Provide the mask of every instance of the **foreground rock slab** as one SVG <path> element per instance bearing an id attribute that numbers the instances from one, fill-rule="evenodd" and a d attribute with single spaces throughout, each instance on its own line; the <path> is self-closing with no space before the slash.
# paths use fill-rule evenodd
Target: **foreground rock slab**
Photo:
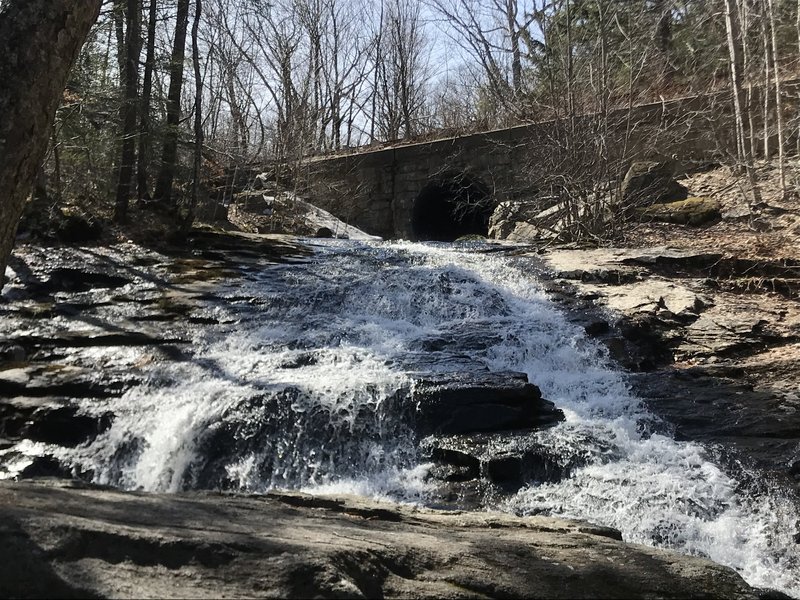
<path id="1" fill-rule="evenodd" d="M 706 560 L 619 542 L 616 531 L 572 521 L 540 517 L 520 518 L 496 513 L 440 512 L 353 498 L 316 497 L 287 493 L 247 496 L 212 494 L 163 495 L 120 492 L 62 482 L 0 482 L 0 597 L 369 597 L 642 598 L 755 598 L 760 596 L 732 571 Z"/>

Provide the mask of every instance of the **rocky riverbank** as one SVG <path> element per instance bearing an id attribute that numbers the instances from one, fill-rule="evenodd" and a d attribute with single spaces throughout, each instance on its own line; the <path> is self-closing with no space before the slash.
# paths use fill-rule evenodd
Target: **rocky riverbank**
<path id="1" fill-rule="evenodd" d="M 722 167 L 681 174 L 676 181 L 668 164 L 636 163 L 622 184 L 622 199 L 636 206 L 662 209 L 690 198 L 702 198 L 716 207 L 706 220 L 659 219 L 654 213 L 627 227 L 625 242 L 617 247 L 597 248 L 558 245 L 552 232 L 519 208 L 517 220 L 495 228 L 502 233 L 520 230 L 508 239 L 529 244 L 536 250 L 517 250 L 541 262 L 552 291 L 587 333 L 605 342 L 612 357 L 630 372 L 629 382 L 655 413 L 665 418 L 679 439 L 700 440 L 716 450 L 735 471 L 751 465 L 796 491 L 800 488 L 800 374 L 796 367 L 800 357 L 800 258 L 796 251 L 800 239 L 800 218 L 793 195 L 782 193 L 778 169 L 766 164 L 757 168 L 758 202 L 754 201 L 741 173 Z"/>
<path id="2" fill-rule="evenodd" d="M 654 411 L 670 424 L 678 438 L 701 441 L 717 449 L 730 463 L 754 466 L 797 491 L 800 487 L 800 377 L 795 367 L 800 359 L 800 309 L 797 292 L 800 287 L 800 262 L 792 259 L 747 259 L 685 249 L 654 247 L 637 249 L 553 250 L 537 256 L 543 261 L 556 295 L 584 325 L 589 334 L 604 341 L 613 357 L 630 371 L 630 383 Z"/>

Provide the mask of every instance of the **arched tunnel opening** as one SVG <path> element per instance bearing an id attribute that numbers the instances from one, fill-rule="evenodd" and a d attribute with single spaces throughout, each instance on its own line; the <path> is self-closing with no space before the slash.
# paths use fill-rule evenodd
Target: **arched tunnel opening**
<path id="1" fill-rule="evenodd" d="M 422 241 L 438 241 L 451 242 L 463 236 L 472 234 L 487 236 L 489 221 L 493 208 L 490 195 L 486 188 L 479 182 L 460 176 L 429 183 L 420 193 L 414 203 L 411 226 L 414 239 Z"/>

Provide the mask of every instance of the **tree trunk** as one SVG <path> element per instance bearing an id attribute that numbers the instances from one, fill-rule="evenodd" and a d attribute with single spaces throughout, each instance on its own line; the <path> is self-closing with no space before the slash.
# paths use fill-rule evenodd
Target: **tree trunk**
<path id="1" fill-rule="evenodd" d="M 761 30 L 763 46 L 764 64 L 763 105 L 763 154 L 764 160 L 768 161 L 770 157 L 769 122 L 770 96 L 770 53 L 771 55 L 766 11 L 766 7 L 762 4 L 761 9 Z"/>
<path id="2" fill-rule="evenodd" d="M 656 27 L 655 40 L 656 48 L 661 60 L 662 78 L 662 82 L 667 85 L 672 82 L 673 70 L 671 57 L 672 47 L 672 8 L 671 3 L 667 4 L 665 0 L 657 0 L 654 4 L 655 11 L 658 17 L 658 22 Z"/>
<path id="3" fill-rule="evenodd" d="M 36 173 L 45 154 L 56 110 L 62 95 L 70 68 L 99 12 L 101 0 L 6 0 L 0 9 L 0 97 L 0 288 L 14 240 L 19 219 Z"/>
<path id="4" fill-rule="evenodd" d="M 203 135 L 202 98 L 202 80 L 199 57 L 198 34 L 202 11 L 202 0 L 195 0 L 195 12 L 191 36 L 192 40 L 192 57 L 195 81 L 195 103 L 194 126 L 195 141 L 193 157 L 193 176 L 190 201 L 187 214 L 182 225 L 182 231 L 188 234 L 194 221 L 195 211 L 199 200 L 201 179 Z"/>
<path id="5" fill-rule="evenodd" d="M 170 83 L 167 102 L 167 129 L 163 147 L 161 165 L 155 191 L 155 198 L 164 203 L 171 202 L 172 189 L 177 159 L 177 147 L 180 119 L 180 103 L 183 83 L 186 37 L 188 28 L 189 12 L 189 0 L 178 0 L 177 11 L 177 20 L 171 60 L 170 75 Z"/>
<path id="6" fill-rule="evenodd" d="M 742 64 L 740 46 L 740 31 L 734 0 L 725 0 L 725 17 L 732 88 L 732 96 L 734 105 L 737 160 L 741 163 L 746 162 L 746 158 L 743 115 L 741 103 L 741 80 Z"/>
<path id="7" fill-rule="evenodd" d="M 569 116 L 571 128 L 571 132 L 574 133 L 575 123 L 575 101 L 573 85 L 573 59 L 572 36 L 572 20 L 570 6 L 570 0 L 566 0 L 565 4 L 566 28 L 566 73 L 567 111 Z"/>
<path id="8" fill-rule="evenodd" d="M 725 0 L 725 16 L 728 45 L 734 108 L 737 152 L 737 168 L 744 167 L 753 196 L 754 204 L 760 202 L 760 193 L 756 179 L 751 158 L 748 153 L 745 135 L 743 112 L 741 102 L 742 77 L 741 34 L 738 9 L 733 0 Z"/>
<path id="9" fill-rule="evenodd" d="M 136 155 L 137 107 L 139 101 L 138 94 L 138 78 L 139 56 L 141 47 L 140 34 L 141 15 L 139 0 L 127 0 L 126 12 L 125 51 L 125 67 L 122 74 L 124 85 L 124 97 L 122 109 L 122 147 L 118 175 L 114 218 L 117 223 L 126 223 Z"/>
<path id="10" fill-rule="evenodd" d="M 112 13 L 114 26 L 114 30 L 116 41 L 118 74 L 120 78 L 120 86 L 124 86 L 122 77 L 125 69 L 125 32 L 124 28 L 125 12 L 125 6 L 126 0 L 113 0 L 112 9 Z"/>
<path id="11" fill-rule="evenodd" d="M 743 109 L 747 120 L 747 145 L 746 149 L 749 160 L 752 161 L 755 157 L 756 150 L 755 133 L 755 126 L 753 104 L 752 66 L 753 60 L 753 53 L 749 44 L 751 27 L 751 14 L 748 6 L 746 0 L 737 0 L 737 10 L 740 16 L 742 57 L 742 81 L 746 89 L 746 97 Z"/>
<path id="12" fill-rule="evenodd" d="M 775 11 L 773 3 L 773 0 L 767 0 L 767 4 L 769 15 L 770 32 L 773 60 L 773 74 L 774 80 L 777 135 L 780 187 L 784 197 L 787 192 L 785 170 L 784 124 L 783 119 L 783 114 L 781 85 L 779 69 L 778 48 L 776 29 Z"/>
<path id="13" fill-rule="evenodd" d="M 523 82 L 522 77 L 522 62 L 519 38 L 520 34 L 517 24 L 517 19 L 518 7 L 517 0 L 508 0 L 506 6 L 506 13 L 508 33 L 510 37 L 512 60 L 512 83 L 515 96 L 514 103 L 518 103 L 522 95 Z"/>
<path id="14" fill-rule="evenodd" d="M 152 88 L 155 57 L 155 45 L 157 10 L 157 0 L 151 0 L 149 9 L 145 67 L 142 90 L 137 165 L 137 197 L 140 202 L 149 199 L 148 182 L 148 171 L 147 158 L 150 145 L 150 119 Z"/>

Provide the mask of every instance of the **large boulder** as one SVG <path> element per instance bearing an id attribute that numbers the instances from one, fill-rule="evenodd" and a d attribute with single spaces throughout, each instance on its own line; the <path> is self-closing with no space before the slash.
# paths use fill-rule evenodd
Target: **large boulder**
<path id="1" fill-rule="evenodd" d="M 655 204 L 638 210 L 637 214 L 643 222 L 651 221 L 698 226 L 717 220 L 721 215 L 721 204 L 716 200 L 704 197 L 693 197 L 678 201 Z"/>
<path id="2" fill-rule="evenodd" d="M 588 223 L 607 222 L 612 215 L 604 208 L 597 214 L 597 206 L 606 207 L 611 203 L 607 194 L 598 199 L 593 198 L 591 204 L 575 198 L 559 199 L 553 196 L 541 197 L 528 202 L 506 202 L 497 207 L 490 220 L 489 237 L 523 243 L 530 243 L 543 240 L 570 240 Z"/>
<path id="3" fill-rule="evenodd" d="M 53 201 L 47 198 L 37 198 L 32 200 L 27 204 L 19 226 L 20 233 L 25 233 L 39 239 L 56 240 L 67 243 L 79 244 L 99 240 L 103 234 L 103 225 L 99 220 L 76 205 L 60 206 L 54 206 Z"/>
<path id="4" fill-rule="evenodd" d="M 517 222 L 511 232 L 507 235 L 506 239 L 518 242 L 531 242 L 537 240 L 558 238 L 560 234 L 569 228 L 569 220 L 566 206 L 562 204 L 556 204 L 541 211 L 524 221 Z"/>
<path id="5" fill-rule="evenodd" d="M 281 191 L 272 195 L 260 190 L 243 192 L 236 194 L 228 210 L 228 220 L 242 230 L 251 233 L 285 233 L 313 237 L 333 237 L 349 239 L 376 240 L 381 239 L 368 234 L 340 220 L 328 212 L 287 191 Z M 329 235 L 317 235 L 324 230 L 330 231 Z"/>
<path id="6" fill-rule="evenodd" d="M 688 195 L 688 190 L 674 179 L 674 163 L 668 162 L 639 161 L 632 163 L 622 183 L 620 192 L 623 206 L 645 206 L 657 203 L 668 202 L 685 199 Z"/>
<path id="7" fill-rule="evenodd" d="M 151 495 L 50 483 L 24 484 L 1 481 L 0 486 L 0 594 L 9 597 L 126 597 L 411 598 L 721 598 L 741 600 L 763 597 L 732 570 L 705 559 L 619 541 L 619 532 L 587 523 L 539 516 L 523 517 L 487 512 L 437 511 L 349 497 L 312 496 L 282 492 L 253 496 L 214 494 Z"/>
<path id="8" fill-rule="evenodd" d="M 554 203 L 551 197 L 547 201 L 537 200 L 525 202 L 503 202 L 495 210 L 490 219 L 489 238 L 504 239 L 520 242 L 528 242 L 538 239 L 551 239 L 557 237 L 559 233 L 565 226 L 565 214 L 566 210 L 564 204 Z"/>
<path id="9" fill-rule="evenodd" d="M 518 223 L 525 222 L 534 217 L 543 210 L 540 202 L 536 201 L 507 201 L 499 203 L 490 217 L 489 224 L 488 237 L 494 239 L 506 239 L 514 230 Z"/>

